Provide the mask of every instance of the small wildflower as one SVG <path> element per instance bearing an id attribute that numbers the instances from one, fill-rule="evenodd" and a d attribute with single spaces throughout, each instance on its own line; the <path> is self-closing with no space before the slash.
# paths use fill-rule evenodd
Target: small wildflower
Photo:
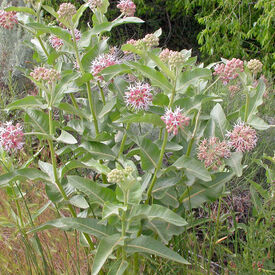
<path id="1" fill-rule="evenodd" d="M 263 64 L 258 60 L 257 59 L 254 59 L 250 60 L 247 64 L 247 68 L 251 71 L 253 72 L 251 73 L 257 74 L 257 73 L 262 71 Z"/>
<path id="2" fill-rule="evenodd" d="M 18 24 L 17 16 L 15 11 L 8 11 L 0 10 L 0 26 L 6 29 L 10 29 L 9 30 L 13 29 L 16 24 Z"/>
<path id="3" fill-rule="evenodd" d="M 188 126 L 189 124 L 190 118 L 183 115 L 182 113 L 182 109 L 181 109 L 178 107 L 177 107 L 174 112 L 170 109 L 167 108 L 165 114 L 160 118 L 163 120 L 166 125 L 166 129 L 168 133 L 173 132 L 174 136 L 178 134 L 178 127 L 182 129 L 183 129 L 184 126 Z"/>
<path id="4" fill-rule="evenodd" d="M 102 70 L 108 67 L 113 65 L 118 64 L 118 62 L 115 57 L 114 55 L 108 54 L 101 54 L 103 55 L 99 55 L 96 59 L 92 61 L 91 68 L 91 72 L 94 77 L 98 80 L 104 80 L 102 76 L 99 75 Z"/>
<path id="5" fill-rule="evenodd" d="M 59 8 L 58 12 L 57 12 L 60 18 L 67 22 L 71 22 L 72 18 L 76 13 L 77 12 L 75 6 L 73 4 L 69 3 L 62 3 Z"/>
<path id="6" fill-rule="evenodd" d="M 146 46 L 150 48 L 156 46 L 160 45 L 159 44 L 159 39 L 156 35 L 152 34 L 147 34 L 142 40 L 142 41 L 145 45 Z"/>
<path id="7" fill-rule="evenodd" d="M 174 68 L 184 63 L 185 59 L 184 55 L 180 52 L 174 51 L 170 51 L 169 59 L 168 62 L 170 66 Z"/>
<path id="8" fill-rule="evenodd" d="M 230 151 L 230 147 L 228 145 L 225 141 L 220 142 L 218 138 L 216 137 L 212 137 L 208 139 L 204 139 L 200 144 L 198 148 L 198 159 L 204 162 L 206 168 L 212 167 L 212 170 L 217 170 L 223 163 L 223 159 L 226 158 L 230 157 L 231 153 Z"/>
<path id="9" fill-rule="evenodd" d="M 38 67 L 34 69 L 34 71 L 30 73 L 30 76 L 34 78 L 37 81 L 45 81 L 49 83 L 50 84 L 60 79 L 60 73 L 58 72 L 54 69 L 48 69 L 44 67 Z"/>
<path id="10" fill-rule="evenodd" d="M 115 169 L 112 170 L 112 171 L 107 174 L 107 178 L 108 182 L 113 183 L 120 183 L 124 182 L 125 176 L 125 174 L 123 170 Z"/>
<path id="11" fill-rule="evenodd" d="M 233 58 L 233 59 L 229 61 L 228 60 L 226 64 L 219 64 L 215 66 L 214 71 L 215 69 L 214 75 L 219 75 L 224 85 L 227 85 L 229 81 L 237 78 L 239 74 L 239 70 L 241 72 L 244 70 L 243 65 L 243 61 L 242 61 L 239 59 Z"/>
<path id="12" fill-rule="evenodd" d="M 22 149 L 24 144 L 23 138 L 24 134 L 23 132 L 23 128 L 18 122 L 15 126 L 10 122 L 6 122 L 5 124 L 0 127 L 0 144 L 2 148 L 9 152 L 13 149 L 18 150 Z"/>
<path id="13" fill-rule="evenodd" d="M 118 4 L 117 3 L 117 8 L 120 9 L 121 13 L 125 15 L 126 16 L 130 16 L 128 17 L 134 16 L 134 14 L 136 10 L 136 6 L 132 0 L 120 0 Z"/>
<path id="14" fill-rule="evenodd" d="M 80 41 L 82 35 L 80 31 L 77 29 L 75 29 L 74 32 L 75 37 L 77 42 Z M 72 32 L 70 29 L 70 33 L 72 36 Z"/>
<path id="15" fill-rule="evenodd" d="M 88 0 L 88 4 L 90 9 L 93 10 L 97 9 L 95 8 L 99 8 L 101 7 L 103 3 L 102 4 L 102 0 Z"/>
<path id="16" fill-rule="evenodd" d="M 148 108 L 152 103 L 152 96 L 153 98 L 152 91 L 152 87 L 147 83 L 143 83 L 139 82 L 134 85 L 132 85 L 129 87 L 127 92 L 125 92 L 125 99 L 126 105 L 131 107 L 138 111 L 141 110 L 147 110 Z"/>
<path id="17" fill-rule="evenodd" d="M 229 139 L 228 143 L 230 147 L 231 147 L 237 151 L 241 152 L 250 151 L 255 147 L 257 142 L 257 138 L 256 131 L 252 128 L 250 126 L 246 125 L 242 122 L 238 123 L 240 124 L 235 124 L 234 128 L 232 132 L 228 132 L 226 135 Z"/>
<path id="18" fill-rule="evenodd" d="M 60 49 L 64 44 L 63 40 L 54 35 L 50 35 L 49 40 L 50 45 L 56 50 L 60 50 Z"/>

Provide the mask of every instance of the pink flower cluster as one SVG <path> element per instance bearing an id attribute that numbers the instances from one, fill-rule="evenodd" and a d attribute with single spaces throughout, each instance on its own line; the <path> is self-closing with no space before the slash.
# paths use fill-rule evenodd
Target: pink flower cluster
<path id="1" fill-rule="evenodd" d="M 10 29 L 9 30 L 13 29 L 16 24 L 18 24 L 17 16 L 15 11 L 8 11 L 0 10 L 0 26 L 6 29 Z"/>
<path id="2" fill-rule="evenodd" d="M 49 40 L 50 45 L 56 50 L 60 50 L 60 49 L 64 44 L 63 40 L 58 37 L 54 35 L 50 35 Z M 75 37 L 77 42 L 81 39 L 81 35 L 82 35 L 80 31 L 76 29 L 74 31 Z M 72 35 L 72 31 L 70 30 L 67 31 Z"/>
<path id="3" fill-rule="evenodd" d="M 230 96 L 233 97 L 236 93 L 240 91 L 240 86 L 236 85 L 232 85 L 228 87 L 228 89 L 230 92 Z"/>
<path id="4" fill-rule="evenodd" d="M 49 83 L 50 84 L 60 79 L 60 73 L 58 72 L 54 69 L 48 69 L 44 67 L 38 67 L 34 69 L 34 71 L 30 73 L 30 76 L 34 78 L 37 81 L 45 81 Z"/>
<path id="5" fill-rule="evenodd" d="M 204 162 L 206 168 L 212 167 L 212 170 L 217 170 L 223 163 L 223 159 L 225 158 L 229 158 L 231 154 L 230 149 L 226 141 L 222 141 L 221 143 L 217 137 L 212 137 L 208 139 L 204 139 L 200 144 L 198 148 L 198 159 Z"/>
<path id="6" fill-rule="evenodd" d="M 11 122 L 6 122 L 4 125 L 0 126 L 0 143 L 1 147 L 5 150 L 9 152 L 13 149 L 18 150 L 22 149 L 24 144 L 23 138 L 24 134 L 23 132 L 23 128 L 18 122 L 15 126 L 11 124 L 13 123 Z"/>
<path id="7" fill-rule="evenodd" d="M 219 75 L 224 85 L 227 85 L 229 81 L 237 78 L 239 74 L 239 72 L 243 72 L 244 70 L 243 61 L 242 61 L 239 59 L 234 58 L 231 60 L 226 62 L 226 64 L 220 64 L 216 65 L 214 69 L 216 71 L 212 74 L 217 75 Z"/>
<path id="8" fill-rule="evenodd" d="M 126 105 L 138 111 L 141 110 L 147 110 L 152 103 L 152 96 L 153 98 L 152 92 L 152 88 L 148 83 L 144 83 L 138 82 L 136 84 L 129 87 L 127 92 L 125 92 L 125 99 Z"/>
<path id="9" fill-rule="evenodd" d="M 174 111 L 174 113 L 171 109 L 167 108 L 165 114 L 161 118 L 164 122 L 166 125 L 166 129 L 168 133 L 173 132 L 174 136 L 178 134 L 178 128 L 184 129 L 183 128 L 184 126 L 188 126 L 190 121 L 190 118 L 183 115 L 182 112 L 182 108 L 181 110 L 178 106 Z"/>
<path id="10" fill-rule="evenodd" d="M 110 54 L 101 54 L 103 55 L 99 55 L 96 59 L 92 61 L 91 68 L 91 72 L 94 77 L 98 80 L 104 80 L 102 76 L 99 76 L 100 72 L 104 69 L 108 67 L 113 65 L 118 64 L 118 62 L 115 57 L 114 55 Z"/>
<path id="11" fill-rule="evenodd" d="M 125 15 L 126 16 L 130 16 L 128 17 L 134 16 L 134 14 L 136 10 L 136 6 L 132 0 L 120 0 L 117 6 L 118 9 L 120 9 L 121 13 Z"/>
<path id="12" fill-rule="evenodd" d="M 239 152 L 251 151 L 256 145 L 257 141 L 257 137 L 256 132 L 254 129 L 247 125 L 246 125 L 242 122 L 234 125 L 233 131 L 227 133 L 226 136 L 229 138 L 228 145 L 234 149 Z"/>
<path id="13" fill-rule="evenodd" d="M 72 18 L 76 13 L 77 12 L 75 6 L 73 4 L 69 3 L 63 3 L 59 6 L 59 10 L 57 12 L 61 20 L 62 18 L 65 21 L 69 22 L 73 19 Z"/>
<path id="14" fill-rule="evenodd" d="M 162 61 L 169 64 L 172 67 L 176 67 L 184 63 L 185 59 L 185 56 L 181 52 L 169 50 L 167 47 L 166 49 L 162 50 L 162 51 L 159 56 L 159 57 L 161 60 Z"/>
<path id="15" fill-rule="evenodd" d="M 102 0 L 88 0 L 88 4 L 90 9 L 93 10 L 94 10 L 99 7 L 99 9 L 102 5 Z"/>

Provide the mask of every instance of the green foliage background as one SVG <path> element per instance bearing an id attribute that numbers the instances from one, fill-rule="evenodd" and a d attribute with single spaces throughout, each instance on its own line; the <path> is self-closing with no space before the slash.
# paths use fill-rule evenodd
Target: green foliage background
<path id="1" fill-rule="evenodd" d="M 260 59 L 264 64 L 266 70 L 275 70 L 274 60 L 275 56 L 274 52 L 275 8 L 274 2 L 269 0 L 261 0 L 257 1 L 245 0 L 213 0 L 209 1 L 201 0 L 134 0 L 137 7 L 136 16 L 142 18 L 146 23 L 142 25 L 127 26 L 123 26 L 117 29 L 112 35 L 112 40 L 113 44 L 120 45 L 130 38 L 138 39 L 142 37 L 146 34 L 154 31 L 159 28 L 164 29 L 161 44 L 175 50 L 188 49 L 192 48 L 194 53 L 201 56 L 209 62 L 221 57 L 228 58 L 233 58 L 233 57 L 246 59 L 255 58 Z M 45 2 L 52 5 L 57 9 L 60 3 L 65 2 L 72 2 L 78 7 L 84 2 L 77 0 L 63 1 L 59 0 L 47 1 Z M 118 16 L 119 12 L 116 7 L 117 1 L 110 1 L 111 7 L 109 18 L 114 18 Z M 91 14 L 86 10 L 84 25 L 91 21 Z"/>

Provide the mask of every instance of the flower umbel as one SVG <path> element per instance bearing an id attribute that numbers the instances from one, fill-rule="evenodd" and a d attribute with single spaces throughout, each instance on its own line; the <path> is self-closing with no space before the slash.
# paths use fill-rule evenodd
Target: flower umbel
<path id="1" fill-rule="evenodd" d="M 214 69 L 216 71 L 212 74 L 217 75 L 219 75 L 224 85 L 227 85 L 229 81 L 237 78 L 239 74 L 239 72 L 243 72 L 244 68 L 243 67 L 243 61 L 242 61 L 239 59 L 234 58 L 231 60 L 226 62 L 226 64 L 220 64 L 216 65 Z"/>
<path id="2" fill-rule="evenodd" d="M 161 118 L 164 122 L 166 125 L 166 129 L 168 133 L 173 132 L 174 136 L 178 134 L 178 128 L 179 128 L 183 129 L 184 127 L 189 125 L 190 118 L 183 115 L 182 112 L 182 108 L 181 110 L 178 106 L 173 113 L 173 111 L 171 109 L 167 108 L 165 114 Z"/>
<path id="3" fill-rule="evenodd" d="M 257 74 L 257 73 L 262 71 L 263 64 L 258 60 L 257 59 L 253 59 L 251 60 L 247 63 L 247 67 L 252 73 Z"/>
<path id="4" fill-rule="evenodd" d="M 60 6 L 58 11 L 57 12 L 60 18 L 67 22 L 71 22 L 72 18 L 76 13 L 77 12 L 75 6 L 73 4 L 69 3 L 62 3 Z"/>
<path id="5" fill-rule="evenodd" d="M 231 147 L 237 151 L 241 152 L 250 151 L 255 147 L 257 142 L 257 138 L 256 131 L 252 128 L 250 126 L 246 125 L 242 122 L 235 124 L 233 131 L 227 133 L 226 135 L 229 139 L 228 143 L 230 147 Z"/>
<path id="6" fill-rule="evenodd" d="M 1 147 L 5 150 L 9 152 L 13 149 L 18 150 L 22 149 L 24 144 L 23 138 L 24 134 L 23 131 L 23 127 L 18 123 L 15 125 L 12 124 L 12 122 L 6 122 L 4 125 L 0 126 L 0 143 Z"/>
<path id="7" fill-rule="evenodd" d="M 0 10 L 0 26 L 6 29 L 10 29 L 9 30 L 13 29 L 16 24 L 18 24 L 17 16 L 15 11 L 8 11 Z"/>
<path id="8" fill-rule="evenodd" d="M 115 57 L 114 55 L 110 54 L 101 54 L 103 55 L 99 55 L 96 59 L 92 61 L 91 68 L 91 72 L 94 77 L 98 80 L 104 80 L 102 76 L 99 75 L 102 70 L 112 65 L 118 64 L 118 62 Z"/>
<path id="9" fill-rule="evenodd" d="M 63 40 L 54 35 L 50 35 L 49 40 L 50 45 L 56 50 L 60 50 L 60 49 L 64 44 Z"/>
<path id="10" fill-rule="evenodd" d="M 142 40 L 142 41 L 145 45 L 145 46 L 150 48 L 151 47 L 158 46 L 159 44 L 159 38 L 154 34 L 147 34 Z"/>
<path id="11" fill-rule="evenodd" d="M 176 68 L 176 67 L 181 65 L 184 63 L 185 59 L 185 57 L 183 53 L 176 51 L 169 50 L 167 47 L 166 49 L 162 50 L 162 51 L 159 56 L 160 59 L 164 62 L 169 64 L 172 68 Z"/>
<path id="12" fill-rule="evenodd" d="M 54 69 L 48 69 L 44 67 L 38 67 L 34 69 L 34 71 L 30 73 L 30 76 L 34 78 L 37 81 L 45 81 L 49 83 L 50 84 L 60 79 L 60 73 L 58 72 Z"/>
<path id="13" fill-rule="evenodd" d="M 120 9 L 121 13 L 125 15 L 126 16 L 130 16 L 128 17 L 134 16 L 134 14 L 136 10 L 136 6 L 132 0 L 120 0 L 117 6 L 118 9 Z"/>
<path id="14" fill-rule="evenodd" d="M 138 111 L 141 110 L 147 110 L 152 103 L 152 96 L 153 98 L 152 91 L 152 87 L 147 83 L 143 83 L 139 82 L 134 85 L 132 85 L 129 87 L 127 92 L 125 92 L 125 101 L 127 106 L 129 106 Z"/>
<path id="15" fill-rule="evenodd" d="M 198 148 L 198 159 L 204 162 L 206 168 L 212 167 L 212 170 L 217 170 L 223 163 L 223 159 L 226 158 L 230 157 L 231 154 L 230 149 L 226 141 L 222 141 L 221 143 L 217 137 L 212 137 L 208 139 L 204 139 L 200 144 Z"/>
<path id="16" fill-rule="evenodd" d="M 88 0 L 88 4 L 90 9 L 93 10 L 97 9 L 95 8 L 100 8 L 102 5 L 102 0 Z"/>

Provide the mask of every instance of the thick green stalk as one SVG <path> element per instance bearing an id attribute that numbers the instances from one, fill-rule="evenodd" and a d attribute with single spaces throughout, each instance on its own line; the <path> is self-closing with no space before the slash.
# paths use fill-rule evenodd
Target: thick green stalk
<path id="1" fill-rule="evenodd" d="M 57 169 L 57 165 L 55 156 L 55 152 L 53 144 L 53 141 L 50 139 L 48 139 L 48 142 L 51 154 L 51 158 L 53 169 L 54 176 L 55 182 L 62 196 L 65 201 L 68 201 L 69 199 L 64 189 L 59 180 Z M 50 106 L 49 111 L 49 134 L 52 135 L 53 135 L 53 129 L 52 110 Z M 93 248 L 94 250 L 94 246 L 89 235 L 85 233 L 84 234 L 84 235 L 92 250 Z M 68 207 L 71 213 L 74 218 L 77 217 L 76 213 L 74 209 L 71 204 L 68 204 Z"/>
<path id="2" fill-rule="evenodd" d="M 92 93 L 90 83 L 90 81 L 87 81 L 86 83 L 88 96 L 89 106 L 93 117 L 96 134 L 98 135 L 99 133 L 98 123 L 96 115 L 93 101 L 92 97 Z M 72 37 L 73 37 L 74 47 L 75 52 L 76 56 L 77 63 L 80 69 L 81 74 L 84 75 L 85 73 L 85 71 L 81 62 L 77 46 L 76 38 L 75 36 L 74 29 L 71 29 Z"/>
<path id="3" fill-rule="evenodd" d="M 246 98 L 245 111 L 244 122 L 247 122 L 248 116 L 249 101 L 249 95 L 247 91 L 246 94 Z"/>
<path id="4" fill-rule="evenodd" d="M 158 162 L 154 172 L 153 178 L 149 186 L 147 193 L 147 199 L 145 203 L 145 204 L 149 204 L 151 197 L 152 191 L 157 179 L 157 174 L 161 167 L 162 166 L 163 158 L 168 139 L 168 133 L 166 129 L 164 136 L 163 142 L 162 145 Z M 172 92 L 172 93 L 168 107 L 169 108 L 171 108 L 173 103 L 176 91 L 175 84 L 176 86 L 176 81 L 175 79 L 174 86 Z"/>
<path id="5" fill-rule="evenodd" d="M 100 81 L 97 81 L 98 87 L 99 87 L 102 99 L 103 105 L 107 104 L 106 103 L 104 92 L 99 82 Z"/>
<path id="6" fill-rule="evenodd" d="M 120 147 L 120 148 L 117 158 L 119 158 L 123 152 L 124 150 L 125 143 L 127 138 L 127 131 L 128 131 L 130 127 L 130 123 L 127 123 L 126 129 L 123 137 L 122 140 Z"/>

